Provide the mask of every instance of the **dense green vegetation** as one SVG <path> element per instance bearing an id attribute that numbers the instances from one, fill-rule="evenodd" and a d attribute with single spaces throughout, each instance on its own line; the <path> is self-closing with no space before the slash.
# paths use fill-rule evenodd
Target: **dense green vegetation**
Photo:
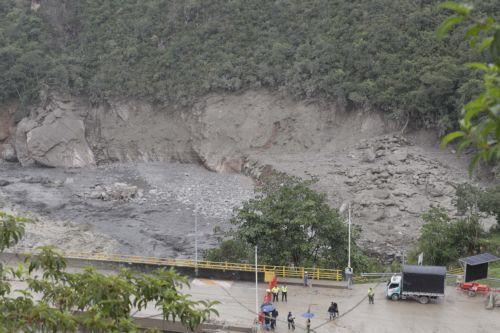
<path id="1" fill-rule="evenodd" d="M 370 107 L 380 109 L 397 118 L 416 126 L 439 126 L 443 129 L 454 125 L 461 105 L 477 92 L 479 82 L 475 74 L 461 64 L 478 59 L 479 55 L 469 51 L 463 37 L 459 33 L 444 41 L 436 39 L 435 31 L 446 15 L 437 6 L 438 0 L 365 0 L 355 1 L 333 0 L 206 0 L 120 0 L 42 1 L 42 7 L 36 12 L 29 10 L 29 0 L 0 0 L 0 100 L 19 96 L 27 103 L 33 102 L 42 87 L 54 87 L 90 96 L 95 102 L 115 95 L 145 98 L 158 103 L 190 104 L 195 97 L 211 91 L 237 91 L 242 89 L 263 87 L 286 91 L 298 98 L 317 98 L 338 101 L 348 107 Z M 498 15 L 497 0 L 477 0 L 477 10 Z"/>
<path id="2" fill-rule="evenodd" d="M 500 194 L 500 187 L 496 186 L 483 190 L 470 184 L 457 185 L 454 203 L 458 217 L 451 217 L 447 211 L 440 207 L 433 207 L 421 217 L 425 221 L 416 249 L 413 254 L 413 260 L 419 252 L 424 252 L 424 260 L 425 264 L 442 265 L 454 265 L 460 257 L 485 252 L 490 252 L 500 256 L 500 223 L 491 228 L 490 232 L 485 232 L 479 218 L 486 216 L 495 216 L 498 223 L 500 220 L 498 198 Z"/>
<path id="3" fill-rule="evenodd" d="M 27 259 L 26 265 L 20 264 L 17 268 L 5 267 L 0 263 L 0 332 L 93 332 L 97 333 L 120 332 L 152 332 L 157 330 L 140 330 L 133 319 L 133 311 L 154 308 L 161 312 L 164 320 L 179 321 L 186 326 L 186 331 L 195 331 L 199 325 L 218 312 L 213 308 L 217 302 L 191 300 L 190 295 L 180 292 L 180 288 L 188 286 L 188 279 L 179 275 L 172 269 L 167 271 L 162 269 L 146 274 L 127 270 L 123 270 L 117 274 L 101 274 L 91 267 L 87 267 L 81 272 L 70 272 L 66 270 L 66 261 L 50 247 L 42 247 L 38 255 Z M 7 248 L 16 244 L 24 234 L 24 224 L 29 221 L 0 211 L 0 253 Z M 26 282 L 26 288 L 13 290 L 10 282 L 13 278 Z"/>
<path id="4" fill-rule="evenodd" d="M 347 266 L 348 244 L 348 229 L 344 217 L 326 203 L 326 195 L 316 192 L 310 188 L 312 181 L 304 181 L 298 178 L 279 175 L 257 191 L 255 198 L 248 201 L 240 208 L 236 210 L 231 222 L 235 227 L 227 239 L 223 240 L 218 248 L 206 252 L 206 259 L 216 261 L 252 261 L 254 245 L 258 246 L 260 263 L 274 265 L 292 265 L 306 267 L 312 267 L 343 268 Z M 366 268 L 369 263 L 367 259 L 355 244 L 359 232 L 353 229 L 352 256 L 353 267 L 358 271 Z"/>
<path id="5" fill-rule="evenodd" d="M 456 264 L 458 258 L 479 252 L 484 234 L 477 216 L 460 219 L 451 219 L 444 208 L 432 208 L 421 217 L 426 223 L 422 228 L 422 233 L 419 239 L 418 246 L 418 252 L 424 252 L 424 263 L 434 265 L 445 265 Z"/>
<path id="6" fill-rule="evenodd" d="M 485 189 L 481 189 L 480 187 L 466 183 L 456 186 L 456 195 L 454 200 L 454 204 L 459 214 L 464 215 L 477 215 L 481 213 L 494 216 L 496 217 L 497 227 L 500 231 L 500 185 L 495 185 Z"/>

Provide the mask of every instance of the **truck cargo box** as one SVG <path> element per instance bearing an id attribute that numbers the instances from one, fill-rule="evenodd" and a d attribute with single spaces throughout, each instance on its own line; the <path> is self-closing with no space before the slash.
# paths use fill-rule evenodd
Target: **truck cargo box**
<path id="1" fill-rule="evenodd" d="M 427 266 L 407 265 L 403 265 L 403 278 L 402 293 L 418 293 L 439 294 L 443 295 L 445 290 L 446 267 L 440 266 Z"/>

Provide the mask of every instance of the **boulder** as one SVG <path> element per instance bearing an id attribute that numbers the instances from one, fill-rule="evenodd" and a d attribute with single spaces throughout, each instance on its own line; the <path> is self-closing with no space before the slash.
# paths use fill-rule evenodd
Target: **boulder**
<path id="1" fill-rule="evenodd" d="M 0 151 L 2 152 L 1 157 L 4 160 L 8 162 L 17 162 L 17 158 L 16 153 L 13 147 L 9 144 L 5 144 Z"/>
<path id="2" fill-rule="evenodd" d="M 105 186 L 101 185 L 94 186 L 94 189 L 87 195 L 91 199 L 99 199 L 105 201 L 114 200 L 118 200 L 127 201 L 135 197 L 138 193 L 138 186 L 129 185 L 124 183 L 115 183 L 112 185 Z M 142 191 L 141 194 L 142 197 Z"/>
<path id="3" fill-rule="evenodd" d="M 383 200 L 388 199 L 390 197 L 390 193 L 386 191 L 380 190 L 378 190 L 373 192 L 373 196 L 378 199 Z"/>
<path id="4" fill-rule="evenodd" d="M 35 128 L 27 134 L 27 146 L 34 160 L 43 165 L 53 167 L 83 167 L 95 164 L 94 156 L 85 138 L 85 129 L 83 121 L 70 114 L 66 114 L 59 117 L 50 115 L 46 117 L 41 126 Z"/>
<path id="5" fill-rule="evenodd" d="M 35 119 L 23 119 L 17 128 L 15 140 L 15 145 L 18 158 L 23 166 L 30 165 L 37 163 L 45 166 L 70 168 L 73 167 L 82 167 L 91 165 L 95 165 L 94 156 L 85 138 L 85 129 L 83 121 L 71 112 L 67 112 L 58 109 L 39 116 Z"/>
<path id="6" fill-rule="evenodd" d="M 408 150 L 404 148 L 402 149 L 397 149 L 393 150 L 391 155 L 389 157 L 389 161 L 393 163 L 391 164 L 395 164 L 406 161 L 408 158 Z"/>
<path id="7" fill-rule="evenodd" d="M 376 157 L 376 155 L 374 151 L 371 148 L 364 151 L 362 157 L 362 162 L 371 163 L 372 163 L 375 161 Z"/>
<path id="8" fill-rule="evenodd" d="M 138 190 L 137 186 L 130 185 L 123 183 L 114 183 L 111 187 L 107 188 L 106 187 L 107 192 L 112 199 L 119 200 L 128 200 L 136 196 Z"/>

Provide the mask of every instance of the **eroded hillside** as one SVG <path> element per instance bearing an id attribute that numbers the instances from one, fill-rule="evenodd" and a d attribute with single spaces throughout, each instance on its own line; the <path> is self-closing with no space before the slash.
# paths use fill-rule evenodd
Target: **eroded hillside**
<path id="1" fill-rule="evenodd" d="M 51 93 L 44 105 L 36 108 L 16 125 L 11 120 L 12 108 L 3 108 L 3 118 L 12 125 L 2 146 L 4 153 L 15 151 L 21 164 L 3 162 L 0 178 L 3 182 L 0 192 L 6 205 L 20 211 L 30 211 L 46 220 L 66 221 L 69 225 L 110 239 L 114 250 L 136 254 L 188 256 L 193 252 L 192 240 L 185 235 L 193 231 L 194 209 L 202 210 L 204 247 L 214 246 L 221 230 L 226 229 L 232 208 L 251 197 L 252 180 L 274 169 L 303 177 L 318 176 L 317 189 L 327 193 L 332 206 L 338 208 L 348 203 L 352 204 L 354 221 L 362 230 L 360 244 L 367 251 L 389 258 L 399 256 L 404 249 L 409 249 L 418 236 L 422 220 L 418 217 L 432 205 L 441 205 L 450 209 L 455 184 L 469 180 L 463 161 L 448 152 L 438 150 L 434 132 L 411 132 L 403 135 L 397 124 L 384 118 L 383 114 L 368 110 L 347 111 L 335 104 L 296 102 L 285 95 L 258 90 L 240 94 L 210 95 L 201 99 L 191 108 L 171 109 L 133 100 L 117 100 L 95 107 L 87 99 Z M 136 188 L 130 198 L 113 197 L 115 183 Z M 44 236 L 28 238 L 29 246 L 37 245 Z M 67 237 L 52 239 L 59 243 L 70 242 Z M 95 250 L 107 250 L 96 241 Z M 199 165 L 217 173 L 199 170 Z M 56 167 L 48 170 L 40 166 Z"/>

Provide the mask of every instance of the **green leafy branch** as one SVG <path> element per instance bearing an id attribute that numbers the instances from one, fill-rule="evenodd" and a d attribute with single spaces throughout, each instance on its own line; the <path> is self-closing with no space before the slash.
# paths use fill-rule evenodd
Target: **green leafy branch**
<path id="1" fill-rule="evenodd" d="M 475 153 L 469 165 L 469 171 L 471 174 L 480 160 L 491 165 L 497 164 L 500 159 L 500 25 L 490 16 L 483 18 L 477 18 L 472 15 L 473 6 L 448 1 L 441 4 L 440 7 L 454 12 L 454 14 L 446 19 L 437 30 L 438 37 L 443 38 L 452 29 L 462 23 L 466 24 L 466 38 L 470 39 L 470 46 L 480 52 L 488 51 L 491 61 L 490 63 L 471 63 L 466 65 L 471 69 L 481 71 L 483 75 L 483 92 L 475 99 L 466 104 L 462 111 L 462 118 L 459 123 L 460 130 L 450 133 L 443 138 L 441 144 L 442 149 L 454 141 L 458 142 L 457 147 L 458 153 L 471 146 L 475 147 Z"/>

